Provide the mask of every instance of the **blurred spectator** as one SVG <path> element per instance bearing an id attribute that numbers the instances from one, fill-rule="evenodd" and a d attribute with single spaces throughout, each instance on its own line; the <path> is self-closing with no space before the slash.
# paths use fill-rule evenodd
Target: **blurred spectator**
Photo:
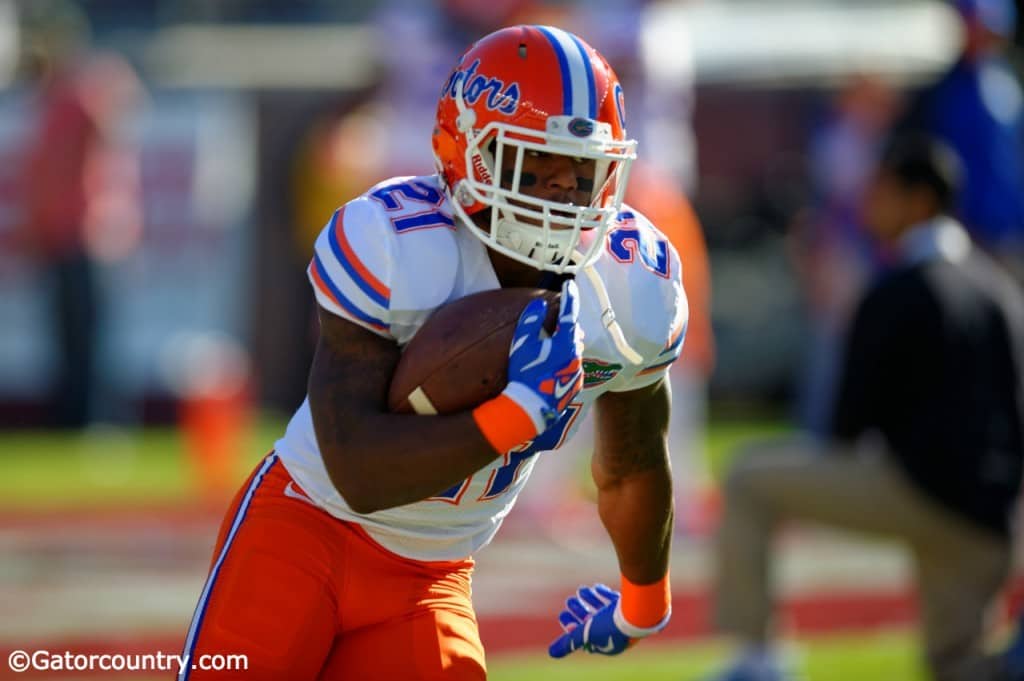
<path id="1" fill-rule="evenodd" d="M 105 309 L 96 262 L 122 257 L 137 246 L 141 222 L 137 155 L 121 138 L 121 123 L 140 95 L 140 84 L 127 62 L 118 56 L 89 49 L 87 19 L 72 3 L 44 1 L 27 6 L 24 20 L 29 74 L 38 86 L 37 127 L 27 146 L 23 181 L 24 237 L 53 285 L 52 320 L 59 356 L 59 377 L 55 392 L 55 424 L 65 427 L 82 427 L 95 417 L 97 340 Z"/>
<path id="2" fill-rule="evenodd" d="M 835 95 L 812 137 L 809 161 L 814 202 L 791 225 L 789 237 L 790 254 L 804 295 L 807 329 L 807 341 L 798 391 L 798 423 L 820 437 L 827 431 L 841 353 L 841 340 L 864 285 L 879 264 L 877 249 L 865 231 L 860 213 L 863 198 L 881 147 L 899 108 L 898 95 L 880 76 L 860 75 L 849 80 Z"/>
<path id="3" fill-rule="evenodd" d="M 1018 280 L 1024 282 L 1024 139 L 1024 94 L 1005 53 L 1016 24 L 1016 9 L 1012 0 L 955 0 L 954 4 L 963 20 L 964 41 L 960 57 L 947 73 L 920 95 L 900 127 L 925 131 L 946 141 L 963 159 L 965 170 L 964 188 L 958 206 L 958 215 L 975 240 L 1013 270 Z"/>
<path id="4" fill-rule="evenodd" d="M 768 681 L 787 678 L 785 664 L 771 646 L 771 537 L 781 521 L 799 519 L 899 539 L 914 553 L 927 664 L 937 681 L 977 681 L 1024 677 L 1024 670 L 1003 670 L 1005 658 L 982 653 L 987 613 L 1009 572 L 1011 561 L 1011 517 L 1020 493 L 1024 440 L 1024 297 L 1003 270 L 973 244 L 964 229 L 950 215 L 958 183 L 958 162 L 949 148 L 926 138 L 900 138 L 887 150 L 865 198 L 865 219 L 872 234 L 893 251 L 894 265 L 871 285 L 859 304 L 850 333 L 829 444 L 799 439 L 753 444 L 728 478 L 717 566 L 717 613 L 720 625 L 745 646 L 723 679 Z"/>

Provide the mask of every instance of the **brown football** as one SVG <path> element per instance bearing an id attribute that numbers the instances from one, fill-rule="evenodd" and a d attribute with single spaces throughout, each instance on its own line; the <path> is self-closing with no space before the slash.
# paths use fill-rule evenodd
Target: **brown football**
<path id="1" fill-rule="evenodd" d="M 388 398 L 389 408 L 395 413 L 451 413 L 471 408 L 498 395 L 506 386 L 508 356 L 516 324 L 522 311 L 532 299 L 542 296 L 549 301 L 545 327 L 549 333 L 554 331 L 557 321 L 560 293 L 532 288 L 502 288 L 469 295 L 441 306 L 430 316 L 407 345 L 392 378 Z"/>

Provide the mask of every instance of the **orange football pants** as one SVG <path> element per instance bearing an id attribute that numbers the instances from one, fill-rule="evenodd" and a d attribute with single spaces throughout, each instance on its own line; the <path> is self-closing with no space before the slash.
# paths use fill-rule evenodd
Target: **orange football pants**
<path id="1" fill-rule="evenodd" d="M 195 611 L 184 649 L 194 664 L 204 655 L 247 655 L 248 669 L 239 672 L 183 669 L 178 681 L 242 679 L 250 680 L 445 681 L 474 681 L 486 679 L 484 655 L 471 602 L 470 581 L 474 561 L 424 562 L 396 556 L 372 540 L 359 525 L 336 519 L 307 500 L 273 452 L 263 461 L 236 496 L 221 526 L 208 578 Z"/>

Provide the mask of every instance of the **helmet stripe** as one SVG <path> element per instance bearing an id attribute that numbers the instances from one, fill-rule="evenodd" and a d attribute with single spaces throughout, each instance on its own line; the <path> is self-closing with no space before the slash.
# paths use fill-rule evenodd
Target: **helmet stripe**
<path id="1" fill-rule="evenodd" d="M 595 80 L 595 76 L 591 61 L 581 40 L 573 34 L 569 34 L 582 58 L 583 63 L 585 67 L 588 97 L 588 118 L 595 119 L 597 115 L 597 102 Z"/>
<path id="2" fill-rule="evenodd" d="M 592 118 L 596 117 L 596 96 L 593 85 L 594 76 L 590 61 L 583 46 L 575 40 L 572 35 L 560 29 L 548 26 L 537 26 L 551 44 L 559 61 L 563 85 L 563 114 L 568 115 Z"/>
<path id="3" fill-rule="evenodd" d="M 571 114 L 573 98 L 573 92 L 572 83 L 567 58 L 557 39 L 552 33 L 550 28 L 538 26 L 538 28 L 551 44 L 558 59 L 563 87 L 563 114 Z"/>

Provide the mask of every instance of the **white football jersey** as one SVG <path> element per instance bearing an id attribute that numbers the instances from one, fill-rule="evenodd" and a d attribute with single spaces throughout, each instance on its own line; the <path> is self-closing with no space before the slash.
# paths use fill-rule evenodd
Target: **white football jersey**
<path id="1" fill-rule="evenodd" d="M 602 321 L 603 310 L 591 279 L 581 273 L 576 277 L 580 294 L 579 324 L 584 332 L 584 388 L 557 424 L 528 445 L 508 453 L 438 495 L 422 501 L 367 514 L 353 512 L 328 477 L 314 433 L 308 399 L 298 409 L 275 448 L 288 472 L 316 504 L 338 518 L 359 523 L 380 544 L 398 555 L 421 560 L 454 560 L 468 557 L 489 542 L 512 507 L 540 452 L 556 449 L 571 436 L 594 400 L 607 391 L 629 391 L 660 381 L 681 350 L 688 316 L 679 258 L 664 236 L 642 215 L 624 206 L 607 238 L 607 248 L 593 266 L 603 282 L 617 320 L 628 343 L 643 359 L 635 365 L 621 354 Z M 318 303 L 327 310 L 404 346 L 437 307 L 472 293 L 500 288 L 485 245 L 467 229 L 458 229 L 436 176 L 399 177 L 381 183 L 339 209 L 319 235 L 308 272 Z"/>

